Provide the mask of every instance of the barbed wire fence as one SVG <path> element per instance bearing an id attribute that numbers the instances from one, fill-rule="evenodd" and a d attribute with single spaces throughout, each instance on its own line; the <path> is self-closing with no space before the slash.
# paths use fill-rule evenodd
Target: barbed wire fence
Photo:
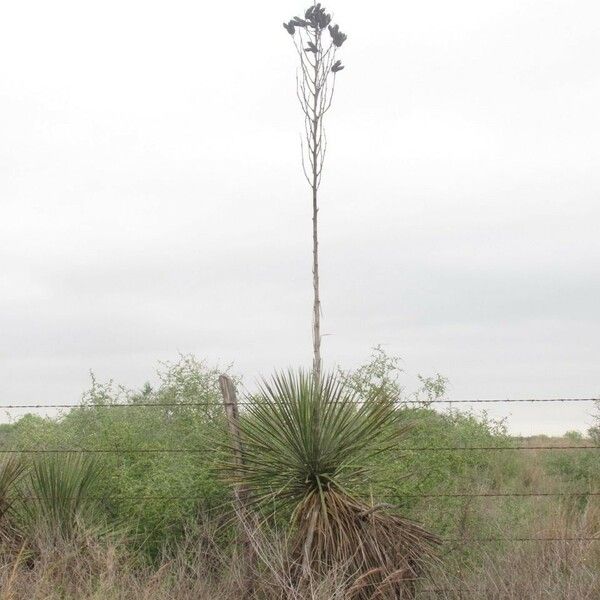
<path id="1" fill-rule="evenodd" d="M 223 407 L 223 403 L 216 401 L 192 402 L 151 402 L 134 400 L 124 403 L 74 403 L 42 404 L 38 403 L 8 404 L 0 407 L 0 411 L 25 410 L 100 410 L 150 408 L 171 411 L 178 409 L 203 409 Z M 574 443 L 568 439 L 569 443 L 557 444 L 536 443 L 524 445 L 433 445 L 400 447 L 402 452 L 435 453 L 480 451 L 491 452 L 521 452 L 540 451 L 557 452 L 580 451 L 600 451 L 600 444 Z M 528 491 L 496 491 L 480 492 L 470 491 L 427 493 L 398 493 L 402 498 L 427 500 L 442 499 L 488 499 L 507 498 L 522 499 L 545 498 L 600 498 L 600 490 L 584 490 L 573 492 L 552 492 L 541 490 Z M 204 449 L 188 447 L 124 448 L 120 447 L 104 448 L 73 447 L 67 448 L 9 448 L 0 446 L 0 456 L 14 454 L 32 455 L 43 454 L 187 454 L 191 455 L 205 453 Z M 419 406 L 425 408 L 480 404 L 589 403 L 600 403 L 600 398 L 592 397 L 578 398 L 574 397 L 554 398 L 441 399 L 433 400 L 407 399 L 398 402 L 399 407 Z M 450 544 L 523 543 L 545 543 L 550 544 L 600 542 L 600 534 L 589 536 L 502 536 L 442 538 L 442 542 Z M 129 500 L 139 502 L 156 500 L 173 501 L 196 501 L 196 497 L 192 495 L 141 494 L 137 495 L 118 494 L 109 496 L 92 496 L 97 501 Z M 250 397 L 236 403 L 242 409 L 259 405 L 260 400 Z M 458 588 L 424 588 L 419 592 L 426 593 L 459 592 Z M 218 510 L 224 507 L 216 506 L 208 510 Z M 23 498 L 35 500 L 34 495 Z"/>

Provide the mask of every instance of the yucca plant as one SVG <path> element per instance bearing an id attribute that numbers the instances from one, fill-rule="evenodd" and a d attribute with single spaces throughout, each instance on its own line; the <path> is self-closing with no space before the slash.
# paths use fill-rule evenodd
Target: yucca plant
<path id="1" fill-rule="evenodd" d="M 13 529 L 13 524 L 8 520 L 13 510 L 16 495 L 16 487 L 25 470 L 25 466 L 19 458 L 11 457 L 0 462 L 0 539 L 12 537 Z"/>
<path id="2" fill-rule="evenodd" d="M 344 385 L 332 374 L 316 382 L 311 372 L 287 372 L 262 383 L 259 392 L 239 422 L 244 456 L 243 464 L 237 472 L 238 483 L 247 489 L 251 504 L 257 507 L 274 506 L 289 513 L 292 526 L 291 556 L 299 577 L 326 572 L 332 568 L 343 568 L 356 579 L 351 593 L 357 598 L 370 598 L 374 594 L 405 593 L 411 589 L 413 581 L 424 572 L 428 560 L 433 557 L 437 538 L 416 524 L 357 497 L 353 490 L 365 475 L 365 467 L 370 457 L 391 447 L 405 430 L 393 401 L 386 397 L 378 396 L 361 402 L 356 392 Z"/>
<path id="3" fill-rule="evenodd" d="M 86 455 L 73 453 L 64 455 L 43 455 L 32 463 L 24 491 L 22 507 L 22 520 L 30 537 L 40 536 L 67 541 L 73 539 L 87 528 L 98 528 L 99 520 L 98 498 L 94 495 L 100 473 L 100 468 L 96 460 Z"/>

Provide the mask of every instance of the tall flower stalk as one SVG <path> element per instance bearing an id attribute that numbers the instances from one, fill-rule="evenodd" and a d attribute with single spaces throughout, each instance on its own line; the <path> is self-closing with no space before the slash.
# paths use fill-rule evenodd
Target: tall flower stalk
<path id="1" fill-rule="evenodd" d="M 320 3 L 315 3 L 305 11 L 304 18 L 295 17 L 282 25 L 292 37 L 299 59 L 299 67 L 297 75 L 297 95 L 304 117 L 304 133 L 302 137 L 302 166 L 304 175 L 311 189 L 313 260 L 312 266 L 313 284 L 312 336 L 313 344 L 313 375 L 316 381 L 320 380 L 322 367 L 321 350 L 321 304 L 320 295 L 318 239 L 318 191 L 320 186 L 327 146 L 327 141 L 324 126 L 324 117 L 331 107 L 334 93 L 336 76 L 344 67 L 340 60 L 336 59 L 336 53 L 348 37 L 340 30 L 338 25 L 332 25 L 332 17 Z"/>

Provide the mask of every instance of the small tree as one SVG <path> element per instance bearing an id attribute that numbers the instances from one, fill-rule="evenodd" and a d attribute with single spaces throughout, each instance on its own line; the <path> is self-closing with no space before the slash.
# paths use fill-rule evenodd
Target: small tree
<path id="1" fill-rule="evenodd" d="M 313 281 L 313 375 L 318 382 L 321 375 L 321 329 L 320 324 L 321 310 L 319 283 L 318 228 L 318 192 L 320 185 L 327 145 L 324 127 L 324 117 L 331 107 L 334 93 L 336 74 L 344 68 L 340 60 L 336 60 L 336 51 L 346 41 L 347 36 L 341 32 L 338 25 L 331 25 L 332 17 L 320 3 L 316 3 L 305 11 L 304 18 L 295 17 L 282 25 L 292 37 L 300 60 L 300 65 L 297 76 L 297 94 L 305 119 L 305 128 L 302 146 L 302 165 L 304 174 L 311 189 L 312 199 Z"/>

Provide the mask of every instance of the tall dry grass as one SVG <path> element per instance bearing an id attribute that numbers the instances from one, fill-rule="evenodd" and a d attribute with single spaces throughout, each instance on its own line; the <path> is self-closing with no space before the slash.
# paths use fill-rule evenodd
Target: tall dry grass
<path id="1" fill-rule="evenodd" d="M 236 556 L 220 550 L 208 525 L 205 533 L 192 535 L 174 552 L 165 553 L 164 558 L 154 565 L 143 564 L 126 550 L 125 539 L 82 537 L 61 542 L 49 538 L 36 540 L 34 556 L 27 547 L 4 547 L 0 552 L 0 600 L 239 600 L 244 582 L 240 562 Z M 587 541 L 575 542 L 524 542 L 485 546 L 467 556 L 458 570 L 452 560 L 430 580 L 419 584 L 416 597 L 431 600 L 595 600 L 600 598 L 600 543 Z M 347 577 L 347 569 L 333 569 L 327 574 L 299 585 L 289 577 L 287 540 L 255 532 L 252 539 L 258 558 L 254 573 L 256 581 L 253 597 L 257 600 L 350 600 L 356 582 Z M 532 521 L 529 533 L 530 537 L 593 537 L 599 535 L 600 516 L 597 509 L 589 508 L 575 517 L 564 514 Z M 383 594 L 372 598 L 382 600 L 388 598 Z"/>
<path id="2" fill-rule="evenodd" d="M 57 544 L 55 540 L 45 546 L 43 540 L 37 540 L 35 558 L 30 555 L 24 545 L 17 551 L 6 548 L 0 550 L 0 600 L 240 600 L 245 581 L 240 564 L 234 556 L 215 556 L 213 547 L 208 553 L 206 548 L 183 548 L 175 555 L 167 557 L 157 565 L 140 564 L 138 560 L 124 551 L 124 545 L 112 540 L 80 540 L 76 543 L 72 540 Z M 304 582 L 301 589 L 292 582 L 282 567 L 288 559 L 281 553 L 283 546 L 270 544 L 263 548 L 260 573 L 255 573 L 257 578 L 253 597 L 269 600 L 345 600 L 348 585 L 335 570 L 325 577 Z"/>
<path id="3" fill-rule="evenodd" d="M 589 505 L 587 509 L 574 515 L 563 507 L 552 513 L 544 514 L 532 520 L 529 529 L 521 534 L 525 538 L 543 538 L 557 541 L 526 541 L 483 544 L 458 566 L 438 574 L 436 584 L 429 592 L 422 592 L 421 597 L 427 600 L 526 600 L 594 600 L 600 598 L 600 543 L 588 538 L 600 538 L 600 511 L 597 505 Z M 503 535 L 510 538 L 512 533 L 506 530 Z"/>

